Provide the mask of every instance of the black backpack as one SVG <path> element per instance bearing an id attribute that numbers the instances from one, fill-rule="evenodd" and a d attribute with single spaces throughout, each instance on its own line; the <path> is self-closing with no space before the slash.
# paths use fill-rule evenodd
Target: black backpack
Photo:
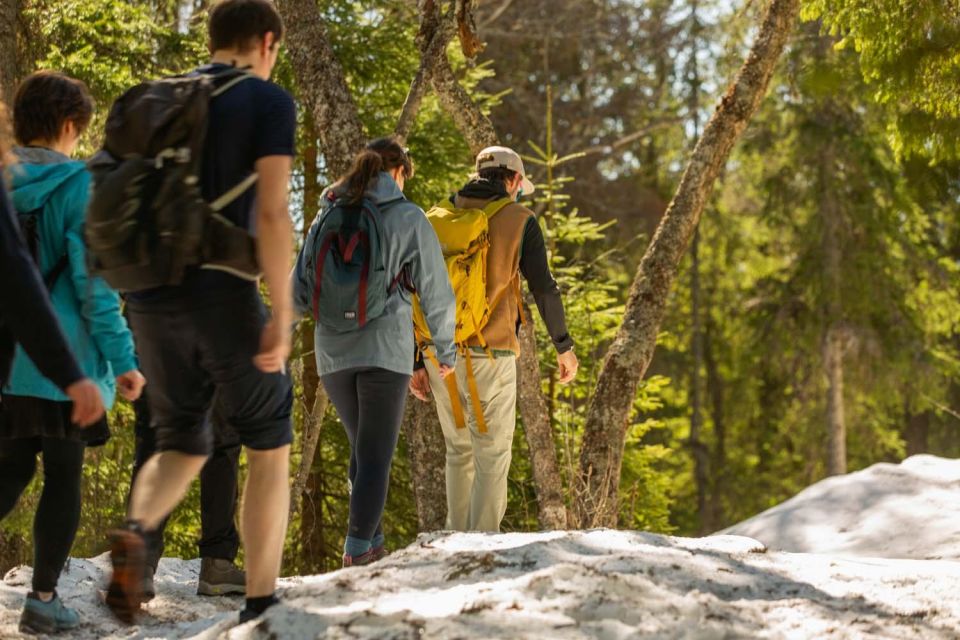
<path id="1" fill-rule="evenodd" d="M 40 265 L 39 254 L 39 233 L 38 228 L 40 215 L 41 217 L 44 210 L 42 207 L 33 211 L 23 213 L 17 212 L 18 223 L 26 245 L 31 256 L 39 269 Z M 52 291 L 59 277 L 66 269 L 69 261 L 67 255 L 63 254 L 47 274 L 41 274 L 45 285 L 48 291 Z"/>
<path id="2" fill-rule="evenodd" d="M 210 100 L 253 75 L 243 69 L 231 69 L 217 74 L 193 74 L 146 82 L 129 90 L 115 102 L 108 117 L 104 147 L 89 161 L 94 187 L 86 218 L 85 235 L 90 257 L 90 273 L 102 277 L 110 286 L 125 293 L 181 283 L 189 266 L 223 270 L 253 281 L 260 276 L 254 236 L 217 213 L 251 188 L 258 178 L 255 172 L 211 203 L 203 199 L 200 181 Z"/>

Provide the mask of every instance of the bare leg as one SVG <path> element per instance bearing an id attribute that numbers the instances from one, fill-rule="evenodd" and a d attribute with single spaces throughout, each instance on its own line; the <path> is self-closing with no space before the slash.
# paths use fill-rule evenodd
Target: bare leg
<path id="1" fill-rule="evenodd" d="M 245 567 L 247 575 L 247 598 L 270 596 L 274 593 L 280 569 L 288 519 L 290 494 L 289 479 L 289 444 L 276 449 L 261 451 L 247 449 L 249 469 L 242 505 L 242 535 L 245 552 Z"/>
<path id="2" fill-rule="evenodd" d="M 206 461 L 206 456 L 190 455 L 174 451 L 166 451 L 153 455 L 143 466 L 136 478 L 131 494 L 129 509 L 129 518 L 140 523 L 144 530 L 150 531 L 156 529 L 162 521 L 182 500 L 194 479 L 198 476 Z"/>

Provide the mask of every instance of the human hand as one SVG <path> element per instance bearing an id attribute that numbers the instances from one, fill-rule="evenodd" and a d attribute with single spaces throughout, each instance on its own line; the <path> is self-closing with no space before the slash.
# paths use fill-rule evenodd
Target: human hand
<path id="1" fill-rule="evenodd" d="M 90 379 L 85 378 L 67 387 L 65 392 L 73 403 L 71 418 L 72 422 L 82 428 L 91 426 L 103 417 L 105 409 L 99 389 Z"/>
<path id="2" fill-rule="evenodd" d="M 285 371 L 286 364 L 291 348 L 291 331 L 289 323 L 275 317 L 265 325 L 261 334 L 260 351 L 254 358 L 254 365 L 265 373 L 272 373 Z"/>
<path id="3" fill-rule="evenodd" d="M 410 384 L 410 393 L 419 400 L 425 402 L 429 402 L 429 396 L 431 393 L 431 388 L 429 380 L 429 376 L 425 368 L 414 371 Z"/>
<path id="4" fill-rule="evenodd" d="M 139 370 L 134 369 L 117 376 L 116 380 L 119 393 L 125 399 L 132 402 L 136 400 L 141 396 L 143 388 L 147 381 Z"/>
<path id="5" fill-rule="evenodd" d="M 441 379 L 445 379 L 454 372 L 454 367 L 448 366 L 450 365 L 440 364 L 439 369 L 439 375 Z"/>
<path id="6" fill-rule="evenodd" d="M 559 382 L 562 384 L 567 384 L 575 378 L 579 367 L 579 362 L 573 350 L 570 350 L 558 355 L 557 359 L 559 367 Z"/>

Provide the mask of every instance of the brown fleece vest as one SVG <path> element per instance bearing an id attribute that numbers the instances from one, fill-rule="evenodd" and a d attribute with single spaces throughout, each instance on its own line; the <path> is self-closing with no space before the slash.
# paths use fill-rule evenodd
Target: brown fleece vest
<path id="1" fill-rule="evenodd" d="M 490 246 L 487 261 L 487 279 L 486 286 L 487 298 L 493 306 L 490 319 L 482 333 L 488 348 L 494 351 L 509 351 L 519 356 L 520 348 L 517 333 L 520 311 L 514 291 L 520 284 L 520 254 L 524 230 L 528 220 L 534 216 L 533 212 L 518 203 L 512 203 L 503 208 L 489 220 Z M 494 199 L 483 200 L 456 196 L 454 205 L 460 208 L 482 208 Z M 468 345 L 480 347 L 480 340 L 471 339 Z"/>

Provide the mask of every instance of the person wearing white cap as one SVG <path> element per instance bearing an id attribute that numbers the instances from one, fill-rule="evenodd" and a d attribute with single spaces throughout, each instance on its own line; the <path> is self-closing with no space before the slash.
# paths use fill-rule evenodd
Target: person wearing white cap
<path id="1" fill-rule="evenodd" d="M 535 186 L 527 177 L 520 156 L 508 147 L 494 146 L 481 150 L 476 159 L 476 175 L 450 199 L 455 209 L 481 209 L 506 197 L 511 202 L 489 215 L 489 252 L 487 258 L 486 294 L 492 310 L 480 336 L 467 341 L 470 358 L 459 358 L 455 371 L 458 400 L 451 401 L 450 386 L 443 383 L 435 364 L 428 357 L 411 381 L 411 392 L 423 401 L 433 392 L 446 443 L 447 530 L 498 532 L 507 507 L 507 482 L 516 417 L 517 379 L 516 359 L 520 353 L 518 330 L 522 320 L 519 295 L 521 274 L 526 281 L 558 353 L 559 382 L 566 384 L 573 380 L 579 367 L 567 325 L 559 288 L 550 271 L 543 233 L 532 211 L 518 202 L 520 196 L 533 194 Z M 471 411 L 462 411 L 462 407 L 482 407 L 482 417 Z"/>

